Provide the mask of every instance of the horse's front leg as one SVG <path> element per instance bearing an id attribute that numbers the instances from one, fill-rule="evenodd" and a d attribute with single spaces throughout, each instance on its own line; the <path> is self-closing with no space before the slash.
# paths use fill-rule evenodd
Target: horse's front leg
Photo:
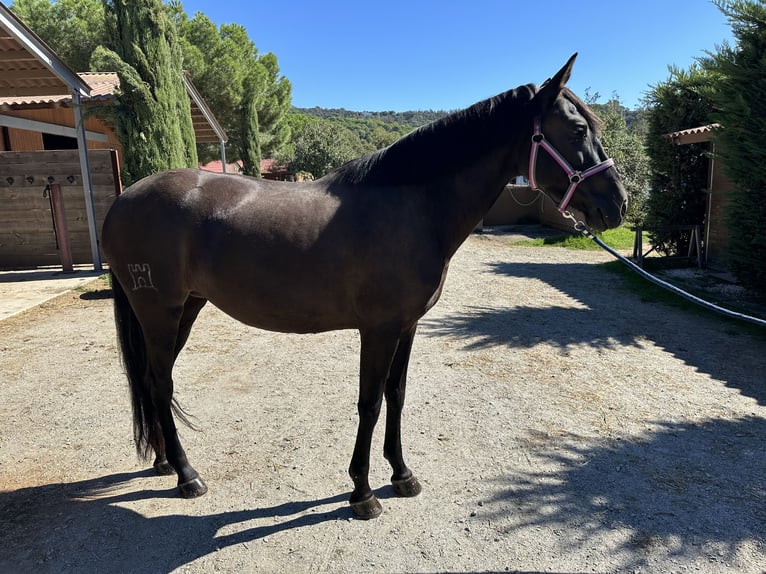
<path id="1" fill-rule="evenodd" d="M 386 410 L 386 429 L 384 447 L 384 456 L 392 466 L 393 474 L 391 478 L 392 484 L 397 494 L 407 497 L 417 496 L 421 491 L 421 485 L 405 463 L 403 457 L 401 438 L 401 418 L 405 397 L 408 364 L 417 324 L 401 335 L 385 386 Z"/>
<path id="2" fill-rule="evenodd" d="M 373 432 L 378 419 L 383 399 L 384 387 L 398 343 L 400 332 L 387 330 L 361 330 L 360 380 L 360 391 L 358 405 L 359 423 L 355 445 L 349 469 L 349 473 L 354 483 L 354 489 L 350 498 L 350 504 L 356 517 L 362 519 L 371 519 L 380 515 L 382 508 L 370 487 L 368 478 L 371 443 Z"/>

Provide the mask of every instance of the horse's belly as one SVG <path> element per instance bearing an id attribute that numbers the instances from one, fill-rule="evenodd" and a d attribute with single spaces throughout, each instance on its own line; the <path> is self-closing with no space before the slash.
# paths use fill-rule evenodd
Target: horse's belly
<path id="1" fill-rule="evenodd" d="M 273 302 L 269 305 L 264 305 L 264 301 L 252 302 L 234 302 L 225 298 L 209 299 L 214 305 L 232 317 L 250 326 L 271 331 L 290 333 L 314 333 L 358 327 L 357 322 L 350 315 L 335 313 L 329 313 L 323 309 L 319 309 L 305 305 L 283 305 L 278 302 Z"/>
<path id="2" fill-rule="evenodd" d="M 297 333 L 307 333 L 358 327 L 353 295 L 344 287 L 344 279 L 340 277 L 333 278 L 321 273 L 300 273 L 284 274 L 273 268 L 250 276 L 217 277 L 215 281 L 208 281 L 198 294 L 232 317 L 250 326 L 273 331 Z"/>
<path id="3" fill-rule="evenodd" d="M 312 241 L 290 240 L 275 233 L 273 238 L 263 233 L 249 235 L 243 240 L 235 240 L 219 235 L 206 242 L 202 257 L 191 263 L 192 290 L 231 316 L 251 326 L 279 332 L 307 333 L 343 329 L 359 329 L 392 323 L 410 324 L 420 318 L 433 303 L 443 280 L 444 260 L 415 255 L 394 245 L 387 247 L 383 241 L 366 246 L 355 239 L 355 235 L 325 232 Z"/>

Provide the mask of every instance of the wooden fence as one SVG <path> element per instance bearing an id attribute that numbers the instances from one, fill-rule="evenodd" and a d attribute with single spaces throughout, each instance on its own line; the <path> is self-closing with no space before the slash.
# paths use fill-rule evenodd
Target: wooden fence
<path id="1" fill-rule="evenodd" d="M 74 263 L 92 263 L 92 256 L 78 150 L 27 152 L 0 152 L 0 268 L 13 269 L 60 264 L 61 260 L 57 247 L 57 241 L 52 219 L 51 206 L 46 189 L 51 183 L 59 184 L 63 193 L 66 220 Z M 99 234 L 106 213 L 120 189 L 117 155 L 114 150 L 89 150 L 97 229 Z"/>

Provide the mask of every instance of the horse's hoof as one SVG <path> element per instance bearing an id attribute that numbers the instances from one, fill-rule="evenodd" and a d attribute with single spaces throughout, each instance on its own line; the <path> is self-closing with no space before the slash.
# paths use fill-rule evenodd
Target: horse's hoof
<path id="1" fill-rule="evenodd" d="M 203 495 L 207 492 L 208 488 L 201 478 L 197 477 L 177 486 L 180 491 L 181 497 L 186 498 L 195 498 Z"/>
<path id="2" fill-rule="evenodd" d="M 349 502 L 354 515 L 356 519 L 367 520 L 377 518 L 382 512 L 382 506 L 374 495 L 371 495 L 368 499 L 357 502 Z"/>
<path id="3" fill-rule="evenodd" d="M 404 497 L 413 497 L 419 495 L 423 489 L 415 476 L 411 475 L 410 477 L 398 480 L 392 480 L 392 485 L 397 495 Z"/>
<path id="4" fill-rule="evenodd" d="M 155 462 L 153 466 L 155 471 L 157 475 L 164 476 L 171 475 L 176 472 L 166 459 L 158 462 Z"/>

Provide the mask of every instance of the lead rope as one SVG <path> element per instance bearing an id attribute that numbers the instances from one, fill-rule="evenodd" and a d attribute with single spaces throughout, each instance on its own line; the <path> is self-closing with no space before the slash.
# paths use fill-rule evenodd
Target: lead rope
<path id="1" fill-rule="evenodd" d="M 752 323 L 766 328 L 766 320 L 727 309 L 704 300 L 654 276 L 606 244 L 591 231 L 584 222 L 578 220 L 568 210 L 561 213 L 573 222 L 574 229 L 593 241 L 638 274 L 653 283 L 687 300 L 712 311 L 727 317 Z"/>

